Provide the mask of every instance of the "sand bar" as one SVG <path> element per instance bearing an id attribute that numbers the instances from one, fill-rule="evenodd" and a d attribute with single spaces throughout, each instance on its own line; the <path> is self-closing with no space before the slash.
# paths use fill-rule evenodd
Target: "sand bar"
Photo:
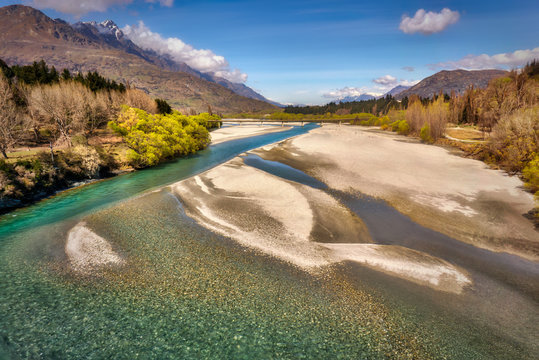
<path id="1" fill-rule="evenodd" d="M 181 199 L 187 213 L 202 225 L 216 232 L 233 239 L 245 246 L 285 261 L 311 272 L 323 271 L 329 265 L 345 261 L 357 262 L 379 271 L 441 291 L 461 293 L 465 287 L 471 286 L 472 282 L 462 270 L 442 260 L 430 255 L 398 246 L 372 244 L 372 240 L 362 220 L 324 191 L 281 178 L 244 164 L 239 157 L 204 173 L 173 185 L 173 191 Z"/>
<path id="2" fill-rule="evenodd" d="M 65 247 L 65 251 L 71 266 L 76 271 L 82 273 L 90 273 L 101 267 L 109 265 L 121 265 L 125 261 L 113 250 L 111 245 L 108 241 L 96 234 L 88 228 L 84 222 L 80 222 L 69 231 Z"/>
<path id="3" fill-rule="evenodd" d="M 238 125 L 224 126 L 223 127 L 213 131 L 210 133 L 212 141 L 212 144 L 217 144 L 226 141 L 235 140 L 248 137 L 260 135 L 268 133 L 277 132 L 288 130 L 292 127 L 288 126 L 268 125 L 252 124 L 246 124 L 242 125 Z"/>
<path id="4" fill-rule="evenodd" d="M 352 193 L 361 193 L 385 200 L 400 212 L 408 216 L 418 223 L 461 241 L 494 251 L 508 252 L 535 260 L 539 259 L 539 234 L 530 220 L 523 216 L 534 207 L 533 195 L 525 190 L 522 182 L 517 176 L 510 176 L 503 172 L 490 169 L 482 162 L 461 157 L 442 147 L 423 144 L 413 139 L 398 135 L 354 126 L 325 125 L 306 134 L 253 152 L 269 160 L 279 161 L 302 170 L 325 183 L 331 188 Z"/>

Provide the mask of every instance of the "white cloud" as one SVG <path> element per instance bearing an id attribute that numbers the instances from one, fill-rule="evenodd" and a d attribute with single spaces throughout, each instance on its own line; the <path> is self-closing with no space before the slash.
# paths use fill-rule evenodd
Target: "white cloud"
<path id="1" fill-rule="evenodd" d="M 342 99 L 350 96 L 351 97 L 363 95 L 367 94 L 369 95 L 376 96 L 383 95 L 380 93 L 375 93 L 369 92 L 366 88 L 352 87 L 345 87 L 340 89 L 334 90 L 323 94 L 323 97 L 331 99 Z"/>
<path id="2" fill-rule="evenodd" d="M 406 86 L 412 86 L 418 83 L 418 80 L 410 80 L 402 79 L 398 80 L 394 77 L 390 75 L 386 75 L 372 80 L 376 85 L 373 91 L 376 92 L 380 92 L 385 93 L 399 85 Z"/>
<path id="3" fill-rule="evenodd" d="M 224 78 L 234 83 L 244 83 L 248 80 L 248 75 L 244 73 L 242 73 L 239 69 L 235 69 L 230 71 L 231 70 L 217 71 L 216 70 L 215 75 L 219 77 Z"/>
<path id="4" fill-rule="evenodd" d="M 511 53 L 502 53 L 489 56 L 488 54 L 476 55 L 468 55 L 461 59 L 456 61 L 441 62 L 436 64 L 429 64 L 428 66 L 432 69 L 444 68 L 445 69 L 465 69 L 474 70 L 497 68 L 513 68 L 521 66 L 535 59 L 539 59 L 539 47 L 532 49 L 517 50 Z"/>
<path id="5" fill-rule="evenodd" d="M 44 9 L 46 8 L 55 10 L 66 14 L 70 14 L 79 17 L 87 13 L 94 12 L 105 12 L 109 8 L 116 5 L 126 5 L 132 3 L 134 0 L 85 0 L 81 1 L 71 0 L 32 0 L 31 4 L 37 8 Z M 158 3 L 162 6 L 171 7 L 175 0 L 144 0 L 148 3 Z"/>
<path id="6" fill-rule="evenodd" d="M 408 86 L 412 86 L 418 83 L 419 83 L 420 80 L 409 80 L 401 79 L 401 81 L 396 85 Z"/>
<path id="7" fill-rule="evenodd" d="M 423 34 L 428 35 L 443 31 L 450 25 L 456 23 L 460 17 L 459 11 L 453 11 L 448 8 L 444 8 L 440 13 L 432 12 L 431 11 L 427 12 L 423 9 L 418 9 L 413 18 L 403 15 L 399 28 L 401 30 L 405 33 L 410 34 L 419 32 Z"/>
<path id="8" fill-rule="evenodd" d="M 397 83 L 397 79 L 394 77 L 390 75 L 386 75 L 372 80 L 372 81 L 377 84 L 384 86 L 393 86 Z"/>
<path id="9" fill-rule="evenodd" d="M 125 5 L 130 3 L 134 0 L 89 0 L 83 1 L 61 0 L 33 0 L 32 3 L 34 7 L 42 9 L 46 8 L 53 9 L 60 12 L 76 16 L 80 16 L 90 12 L 105 12 L 110 7 L 117 5 Z"/>
<path id="10" fill-rule="evenodd" d="M 386 93 L 398 85 L 408 86 L 412 86 L 418 83 L 420 80 L 408 80 L 402 79 L 398 80 L 394 77 L 390 75 L 386 75 L 372 80 L 377 85 L 371 88 L 361 87 L 346 87 L 323 93 L 322 96 L 329 99 L 340 100 L 347 97 L 354 97 L 364 95 L 370 95 L 378 97 Z"/>
<path id="11" fill-rule="evenodd" d="M 401 68 L 404 70 L 410 72 L 414 72 L 415 70 L 415 68 L 410 66 L 405 66 Z"/>
<path id="12" fill-rule="evenodd" d="M 244 83 L 247 79 L 247 75 L 236 69 L 231 70 L 228 62 L 223 56 L 217 55 L 212 51 L 207 49 L 196 49 L 192 46 L 183 42 L 181 39 L 172 37 L 168 38 L 164 38 L 159 33 L 152 32 L 141 20 L 138 25 L 128 25 L 121 29 L 129 39 L 142 48 L 153 50 L 162 55 L 166 54 L 176 61 L 185 63 L 191 67 L 201 72 L 208 73 L 213 73 L 230 81 L 237 83 Z"/>

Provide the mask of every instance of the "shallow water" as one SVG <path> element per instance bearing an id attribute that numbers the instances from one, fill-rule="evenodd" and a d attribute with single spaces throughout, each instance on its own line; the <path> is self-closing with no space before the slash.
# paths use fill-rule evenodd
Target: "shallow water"
<path id="1" fill-rule="evenodd" d="M 254 167 L 280 177 L 289 180 L 309 186 L 316 189 L 327 189 L 327 185 L 320 181 L 308 175 L 303 172 L 285 164 L 275 161 L 266 160 L 254 154 L 249 154 L 241 157 L 246 165 Z"/>
<path id="2" fill-rule="evenodd" d="M 186 215 L 181 204 L 168 188 L 158 188 L 201 172 L 248 150 L 306 131 L 307 127 L 216 145 L 193 157 L 76 189 L 11 214 L 0 223 L 0 359 L 5 354 L 14 358 L 126 358 L 347 358 L 370 359 L 395 358 L 485 358 L 532 358 L 538 348 L 532 336 L 537 332 L 537 308 L 536 289 L 525 284 L 537 284 L 535 268 L 515 258 L 474 249 L 415 224 L 383 202 L 330 191 L 319 181 L 293 168 L 249 155 L 244 157 L 245 163 L 281 177 L 327 191 L 363 218 L 376 242 L 402 245 L 439 256 L 466 269 L 474 279 L 474 287 L 463 295 L 445 294 L 351 263 L 342 263 L 312 275 L 284 262 L 241 246 L 229 239 L 203 228 Z M 64 249 L 67 233 L 81 222 L 109 243 L 125 261 L 121 266 L 113 266 L 91 276 L 82 275 L 70 268 Z"/>
<path id="3" fill-rule="evenodd" d="M 186 178 L 209 169 L 234 157 L 246 151 L 304 133 L 318 126 L 310 123 L 304 127 L 295 127 L 289 130 L 226 142 L 211 146 L 206 149 L 186 158 L 182 158 L 159 166 L 122 175 L 85 186 L 62 192 L 55 196 L 39 202 L 31 206 L 14 211 L 0 217 L 0 243 L 11 234 L 38 226 L 58 222 L 75 216 L 79 216 L 111 205 L 142 193 Z"/>
<path id="4" fill-rule="evenodd" d="M 473 280 L 473 286 L 462 295 L 454 295 L 432 291 L 372 270 L 353 262 L 343 265 L 342 272 L 347 274 L 348 280 L 360 287 L 367 286 L 373 291 L 384 294 L 384 298 L 399 309 L 414 309 L 405 311 L 411 318 L 428 317 L 432 331 L 445 331 L 447 335 L 451 334 L 454 350 L 467 348 L 461 345 L 455 346 L 459 341 L 469 341 L 476 344 L 468 350 L 477 351 L 476 356 L 490 356 L 508 358 L 517 354 L 523 358 L 532 357 L 539 349 L 536 336 L 539 318 L 539 266 L 534 262 L 506 253 L 497 253 L 460 242 L 445 235 L 419 225 L 383 201 L 361 194 L 352 194 L 330 189 L 323 183 L 299 170 L 275 161 L 268 161 L 252 153 L 244 158 L 244 163 L 279 177 L 319 189 L 324 189 L 360 217 L 365 223 L 374 242 L 379 244 L 404 246 L 445 260 L 465 270 Z"/>

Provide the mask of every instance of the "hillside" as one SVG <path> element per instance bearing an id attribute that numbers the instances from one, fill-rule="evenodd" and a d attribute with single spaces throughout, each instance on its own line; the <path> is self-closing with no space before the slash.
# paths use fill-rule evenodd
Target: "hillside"
<path id="1" fill-rule="evenodd" d="M 417 84 L 408 89 L 398 93 L 395 97 L 399 99 L 415 94 L 421 97 L 430 97 L 435 94 L 437 94 L 441 91 L 449 95 L 453 91 L 458 94 L 463 93 L 468 87 L 472 85 L 479 88 L 485 88 L 492 79 L 506 75 L 508 72 L 501 70 L 482 70 L 474 71 L 458 70 L 448 71 L 444 70 L 437 73 L 424 79 Z"/>
<path id="2" fill-rule="evenodd" d="M 394 97 L 406 90 L 410 88 L 410 86 L 398 85 L 392 89 L 385 94 L 383 95 L 385 96 L 390 95 Z"/>
<path id="3" fill-rule="evenodd" d="M 90 38 L 97 40 L 101 39 L 114 48 L 122 50 L 140 57 L 149 62 L 166 70 L 184 72 L 205 80 L 218 84 L 242 96 L 267 102 L 280 106 L 280 104 L 271 101 L 247 86 L 241 83 L 234 83 L 221 77 L 219 77 L 212 73 L 203 73 L 194 69 L 182 62 L 178 62 L 174 60 L 168 55 L 158 54 L 154 51 L 149 49 L 142 49 L 130 40 L 114 22 L 109 20 L 99 23 L 94 21 L 88 22 L 78 22 L 72 26 L 78 31 Z"/>
<path id="4" fill-rule="evenodd" d="M 108 34 L 100 31 L 91 24 L 79 23 L 73 26 L 60 19 L 53 20 L 38 10 L 23 5 L 13 5 L 0 8 L 0 57 L 9 64 L 26 64 L 43 59 L 49 64 L 61 69 L 67 68 L 73 71 L 97 71 L 107 77 L 124 83 L 128 83 L 147 92 L 152 96 L 166 99 L 175 107 L 185 111 L 192 109 L 199 111 L 207 111 L 209 105 L 217 112 L 242 112 L 275 111 L 276 107 L 264 101 L 239 95 L 215 82 L 208 81 L 184 64 L 178 64 L 170 60 L 139 48 L 129 40 L 116 33 Z"/>

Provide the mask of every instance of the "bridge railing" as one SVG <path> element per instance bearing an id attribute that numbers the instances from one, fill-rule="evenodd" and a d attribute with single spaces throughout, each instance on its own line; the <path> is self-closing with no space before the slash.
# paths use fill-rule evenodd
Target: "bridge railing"
<path id="1" fill-rule="evenodd" d="M 246 123 L 347 123 L 356 119 L 309 119 L 297 120 L 289 119 L 291 120 L 267 119 L 235 119 L 225 118 L 221 120 L 207 120 L 207 122 L 219 122 L 219 123 L 223 122 Z"/>

